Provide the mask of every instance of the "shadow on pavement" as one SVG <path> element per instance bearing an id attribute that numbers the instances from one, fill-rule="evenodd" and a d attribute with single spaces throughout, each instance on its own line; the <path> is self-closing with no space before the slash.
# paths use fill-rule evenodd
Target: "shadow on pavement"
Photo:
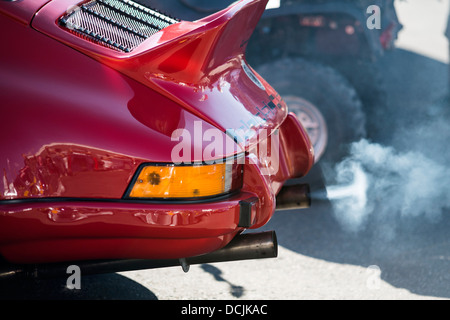
<path id="1" fill-rule="evenodd" d="M 380 266 L 382 279 L 396 287 L 403 288 L 420 295 L 450 298 L 450 240 L 449 236 L 450 224 L 450 210 L 449 195 L 442 199 L 442 211 L 436 219 L 426 219 L 423 215 L 411 213 L 406 216 L 394 211 L 388 219 L 377 217 L 377 211 L 373 212 L 362 229 L 355 232 L 345 231 L 340 224 L 333 206 L 329 201 L 313 201 L 312 208 L 299 212 L 277 212 L 265 228 L 276 230 L 280 245 L 301 254 L 329 261 L 366 267 L 374 265 Z M 394 117 L 395 127 L 384 128 L 379 141 L 373 142 L 394 148 L 400 152 L 419 152 L 441 165 L 449 172 L 450 154 L 448 143 L 450 139 L 450 107 L 445 100 L 448 90 L 448 65 L 402 50 L 395 50 L 384 57 L 380 64 L 385 73 L 385 82 L 387 90 L 388 108 L 382 114 L 386 117 Z M 386 200 L 380 195 L 377 200 L 377 207 L 381 208 Z M 385 228 L 396 234 L 388 238 L 383 237 Z M 422 186 L 426 195 L 426 188 L 439 187 L 440 183 L 435 186 Z M 395 187 L 391 196 L 396 198 Z M 413 202 L 410 208 L 413 212 L 415 207 Z"/>
<path id="2" fill-rule="evenodd" d="M 235 285 L 227 280 L 222 276 L 222 271 L 218 268 L 217 267 L 210 264 L 205 264 L 201 265 L 201 267 L 205 272 L 209 273 L 213 276 L 216 281 L 225 282 L 229 285 L 230 289 L 230 294 L 234 297 L 239 298 L 243 296 L 245 292 L 245 288 L 241 286 Z"/>
<path id="3" fill-rule="evenodd" d="M 85 276 L 81 277 L 81 288 L 72 290 L 67 288 L 66 283 L 67 279 L 20 280 L 7 280 L 0 282 L 0 300 L 158 300 L 154 293 L 138 283 L 118 274 L 106 274 L 102 275 Z"/>

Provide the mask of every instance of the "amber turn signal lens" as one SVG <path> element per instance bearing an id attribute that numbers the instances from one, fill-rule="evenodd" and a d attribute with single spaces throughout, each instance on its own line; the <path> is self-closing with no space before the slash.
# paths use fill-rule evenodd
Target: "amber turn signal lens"
<path id="1" fill-rule="evenodd" d="M 231 164 L 225 162 L 219 164 L 185 165 L 181 166 L 171 165 L 149 165 L 142 167 L 140 172 L 129 194 L 129 198 L 184 199 L 192 199 L 206 197 L 216 196 L 228 193 L 242 187 L 242 175 L 243 165 L 235 163 Z"/>

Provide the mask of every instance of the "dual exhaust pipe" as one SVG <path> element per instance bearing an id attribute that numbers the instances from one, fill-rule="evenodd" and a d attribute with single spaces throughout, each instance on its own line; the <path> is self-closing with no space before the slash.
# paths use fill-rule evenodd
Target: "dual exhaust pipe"
<path id="1" fill-rule="evenodd" d="M 278 255 L 278 244 L 275 231 L 268 231 L 257 233 L 246 233 L 236 236 L 227 246 L 214 252 L 200 256 L 181 259 L 157 260 L 109 260 L 73 262 L 69 264 L 63 263 L 40 265 L 15 265 L 5 264 L 2 268 L 0 265 L 0 279 L 20 278 L 39 279 L 63 277 L 67 277 L 67 269 L 69 265 L 76 265 L 80 268 L 82 275 L 88 275 L 160 268 L 181 266 L 184 272 L 188 272 L 191 265 L 257 259 L 276 258 Z M 311 204 L 309 193 L 309 187 L 306 185 L 292 185 L 283 187 L 277 197 L 277 210 L 281 210 L 309 208 Z"/>
<path id="2" fill-rule="evenodd" d="M 114 260 L 86 261 L 40 265 L 7 265 L 0 269 L 0 280 L 17 278 L 26 279 L 43 279 L 67 277 L 67 268 L 71 265 L 77 265 L 80 269 L 82 275 L 87 275 L 151 269 L 181 266 L 184 272 L 188 272 L 191 265 L 242 260 L 272 258 L 276 258 L 278 254 L 278 245 L 275 231 L 267 231 L 267 232 L 243 234 L 237 236 L 225 247 L 214 252 L 200 256 L 183 259 L 155 260 Z"/>

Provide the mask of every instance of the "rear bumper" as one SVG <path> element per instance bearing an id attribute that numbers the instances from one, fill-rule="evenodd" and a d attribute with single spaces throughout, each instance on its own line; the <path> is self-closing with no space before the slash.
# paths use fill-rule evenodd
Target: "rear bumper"
<path id="1" fill-rule="evenodd" d="M 279 129 L 280 147 L 279 163 L 276 170 L 271 170 L 268 165 L 259 159 L 258 155 L 249 150 L 244 168 L 244 182 L 242 190 L 238 193 L 221 197 L 205 202 L 158 202 L 100 199 L 69 199 L 53 198 L 49 199 L 0 201 L 0 253 L 7 261 L 15 263 L 46 263 L 68 261 L 108 259 L 176 259 L 196 256 L 212 252 L 224 247 L 238 234 L 249 228 L 256 229 L 267 223 L 273 215 L 276 205 L 276 196 L 287 179 L 306 174 L 312 166 L 314 157 L 309 140 L 295 116 L 289 115 Z"/>
<path id="2" fill-rule="evenodd" d="M 194 256 L 217 250 L 225 245 L 238 233 L 244 229 L 239 226 L 240 217 L 249 211 L 242 210 L 241 202 L 253 198 L 253 195 L 243 193 L 213 202 L 192 204 L 150 204 L 142 203 L 59 200 L 42 201 L 31 203 L 17 203 L 2 205 L 0 211 L 1 219 L 0 252 L 8 261 L 18 263 L 37 263 L 79 260 L 104 259 L 173 259 Z"/>

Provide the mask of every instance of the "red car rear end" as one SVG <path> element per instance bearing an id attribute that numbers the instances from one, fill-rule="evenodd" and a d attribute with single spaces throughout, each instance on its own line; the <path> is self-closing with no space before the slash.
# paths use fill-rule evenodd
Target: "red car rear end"
<path id="1" fill-rule="evenodd" d="M 224 247 L 247 229 L 256 229 L 267 223 L 276 209 L 276 198 L 288 179 L 306 175 L 314 162 L 313 149 L 305 131 L 295 116 L 289 113 L 283 100 L 245 61 L 245 47 L 265 7 L 267 0 L 243 0 L 216 14 L 195 22 L 179 21 L 127 0 L 94 0 L 81 3 L 77 0 L 0 2 L 1 38 L 7 49 L 0 52 L 1 132 L 0 254 L 8 263 L 31 264 L 109 259 L 180 259 L 208 254 Z"/>

